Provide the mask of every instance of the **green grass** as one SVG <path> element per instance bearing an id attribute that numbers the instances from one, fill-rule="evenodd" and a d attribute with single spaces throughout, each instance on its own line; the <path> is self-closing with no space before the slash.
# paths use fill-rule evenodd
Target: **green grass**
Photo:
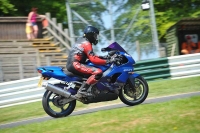
<path id="1" fill-rule="evenodd" d="M 191 92 L 196 91 L 200 91 L 200 77 L 192 77 L 194 78 L 189 78 L 174 80 L 162 80 L 154 82 L 149 82 L 149 87 L 150 89 L 148 98 L 153 97 L 155 97 L 169 95 L 173 94 Z M 16 121 L 24 119 L 28 119 L 38 117 L 44 116 L 48 115 L 43 110 L 41 102 L 36 102 L 34 103 L 26 104 L 15 106 L 5 108 L 1 108 L 0 111 L 1 116 L 4 116 L 0 118 L 0 124 Z M 77 106 L 75 110 L 79 110 L 84 108 L 88 108 L 96 106 L 109 104 L 118 103 L 120 102 L 120 100 L 116 100 L 114 101 L 97 103 L 93 104 L 85 105 L 79 102 L 77 102 Z"/>
<path id="2" fill-rule="evenodd" d="M 193 97 L 175 100 L 170 101 L 161 103 L 149 104 L 145 104 L 132 107 L 127 107 L 116 109 L 101 111 L 89 114 L 68 117 L 60 119 L 55 119 L 39 123 L 35 123 L 6 129 L 1 129 L 1 133 L 58 133 L 56 132 L 63 133 L 95 133 L 93 132 L 100 133 L 196 133 L 200 132 L 200 106 L 199 102 L 200 100 L 200 96 Z"/>

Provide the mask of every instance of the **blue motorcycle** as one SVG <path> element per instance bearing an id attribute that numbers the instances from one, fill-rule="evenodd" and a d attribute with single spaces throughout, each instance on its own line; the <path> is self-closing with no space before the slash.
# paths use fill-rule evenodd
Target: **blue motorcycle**
<path id="1" fill-rule="evenodd" d="M 68 116 L 72 113 L 76 106 L 76 101 L 78 100 L 84 104 L 95 103 L 99 102 L 116 100 L 119 97 L 122 102 L 126 104 L 131 106 L 140 104 L 147 98 L 149 89 L 146 81 L 141 75 L 134 73 L 134 66 L 135 62 L 133 58 L 116 42 L 115 42 L 106 47 L 101 50 L 108 53 L 107 58 L 115 58 L 116 62 L 111 64 L 103 65 L 96 65 L 88 60 L 86 63 L 87 65 L 99 68 L 103 71 L 103 75 L 101 79 L 95 84 L 90 86 L 88 90 L 92 95 L 85 97 L 79 98 L 75 97 L 79 88 L 80 88 L 82 84 L 86 81 L 88 77 L 87 75 L 83 76 L 74 74 L 68 71 L 61 67 L 55 66 L 42 66 L 37 68 L 38 72 L 41 73 L 41 79 L 38 83 L 43 86 L 46 90 L 43 96 L 42 103 L 44 109 L 47 114 L 51 116 L 56 118 Z M 60 83 L 52 84 L 50 83 L 42 84 L 43 79 L 49 80 L 47 79 L 54 78 L 60 80 Z"/>

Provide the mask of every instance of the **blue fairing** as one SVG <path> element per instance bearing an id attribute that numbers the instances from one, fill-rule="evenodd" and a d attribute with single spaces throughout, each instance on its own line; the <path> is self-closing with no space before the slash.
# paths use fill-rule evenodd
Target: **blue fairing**
<path id="1" fill-rule="evenodd" d="M 69 81 L 67 82 L 73 81 L 77 81 L 75 80 L 79 81 L 80 79 L 77 77 L 71 77 L 65 74 L 62 67 L 56 66 L 40 66 L 42 67 L 38 67 L 37 69 L 42 71 L 42 72 L 41 74 L 45 77 L 50 77 L 50 78 L 52 77 L 56 79 L 58 79 L 64 81 Z"/>
<path id="2" fill-rule="evenodd" d="M 126 56 L 127 62 L 123 64 L 118 66 L 116 65 L 115 64 L 111 70 L 108 70 L 104 72 L 104 76 L 111 77 L 115 74 L 118 73 L 120 74 L 117 79 L 116 81 L 118 82 L 125 83 L 127 80 L 130 74 L 129 73 L 129 72 L 133 72 L 134 71 L 133 64 L 135 64 L 135 62 L 132 58 L 131 56 L 124 52 L 120 52 L 120 55 L 123 55 L 125 58 Z"/>
<path id="3" fill-rule="evenodd" d="M 141 75 L 138 75 L 140 74 L 135 73 L 131 75 L 129 75 L 135 78 Z"/>
<path id="4" fill-rule="evenodd" d="M 87 65 L 101 69 L 103 72 L 107 70 L 111 65 L 112 64 L 102 65 L 96 65 L 92 63 L 92 62 L 88 60 L 86 63 Z"/>
<path id="5" fill-rule="evenodd" d="M 126 83 L 129 76 L 132 76 L 134 78 L 139 76 L 140 75 L 135 73 L 133 74 L 132 74 L 134 70 L 133 65 L 135 62 L 133 58 L 117 43 L 115 42 L 107 47 L 106 50 L 107 51 L 117 51 L 116 54 L 122 56 L 123 58 L 123 63 L 119 65 L 114 64 L 100 65 L 96 65 L 89 61 L 89 60 L 85 63 L 89 66 L 95 67 L 100 69 L 103 71 L 103 75 L 101 79 L 98 81 L 97 85 L 96 85 L 99 90 L 103 90 L 107 89 L 112 90 L 116 88 L 119 88 L 114 83 L 118 82 L 119 83 Z M 79 77 L 74 75 L 70 76 L 66 74 L 62 67 L 54 66 L 42 66 L 37 68 L 40 73 L 45 77 L 53 78 L 68 82 L 75 81 L 82 81 L 82 78 Z"/>

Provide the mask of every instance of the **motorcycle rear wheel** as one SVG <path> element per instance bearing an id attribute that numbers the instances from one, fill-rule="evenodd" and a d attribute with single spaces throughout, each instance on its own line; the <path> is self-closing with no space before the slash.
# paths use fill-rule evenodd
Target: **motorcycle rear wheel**
<path id="1" fill-rule="evenodd" d="M 122 102 L 130 106 L 132 106 L 137 105 L 141 103 L 146 99 L 148 95 L 149 89 L 148 85 L 146 81 L 142 76 L 139 76 L 135 78 L 135 88 L 131 88 L 131 87 L 128 82 L 124 85 L 122 89 L 120 89 L 119 93 L 119 97 Z"/>
<path id="2" fill-rule="evenodd" d="M 71 114 L 75 108 L 76 106 L 76 100 L 74 100 L 64 105 L 60 104 L 59 101 L 59 100 L 61 96 L 58 95 L 48 90 L 47 89 L 43 96 L 42 102 L 43 108 L 47 114 L 51 116 L 51 117 L 58 118 L 67 116 Z"/>

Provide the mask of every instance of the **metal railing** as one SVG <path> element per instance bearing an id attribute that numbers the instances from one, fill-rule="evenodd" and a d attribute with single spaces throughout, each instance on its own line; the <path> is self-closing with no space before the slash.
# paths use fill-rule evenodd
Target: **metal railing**
<path id="1" fill-rule="evenodd" d="M 199 75 L 200 73 L 200 53 L 196 54 L 194 54 L 177 56 L 162 58 L 155 59 L 151 60 L 145 60 L 136 62 L 135 68 L 135 72 L 141 74 L 145 79 L 150 80 L 158 79 L 171 78 L 177 78 L 185 76 Z"/>
<path id="2" fill-rule="evenodd" d="M 52 36 L 54 37 L 54 41 L 57 42 L 61 43 L 60 44 L 60 47 L 63 48 L 67 48 L 68 51 L 70 48 L 70 44 L 71 40 L 69 36 L 68 35 L 68 29 L 64 29 L 64 30 L 63 32 L 63 27 L 61 23 L 58 23 L 57 25 L 56 18 L 51 18 L 50 13 L 46 13 L 46 18 L 48 22 L 48 26 L 46 28 L 48 32 L 49 35 L 47 36 Z"/>

